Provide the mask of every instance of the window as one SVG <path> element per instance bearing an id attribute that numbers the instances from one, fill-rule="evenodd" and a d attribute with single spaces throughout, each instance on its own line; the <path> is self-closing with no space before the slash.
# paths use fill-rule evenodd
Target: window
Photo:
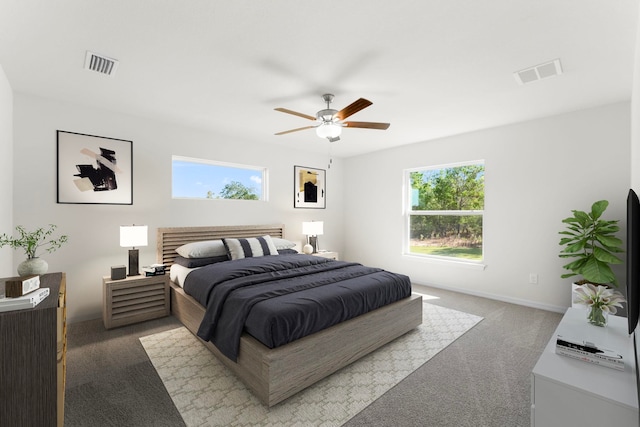
<path id="1" fill-rule="evenodd" d="M 267 172 L 266 168 L 211 161 L 207 160 L 172 156 L 172 198 L 215 199 L 267 200 Z"/>
<path id="2" fill-rule="evenodd" d="M 479 161 L 471 163 L 405 170 L 405 187 L 407 191 L 405 198 L 405 211 L 407 235 L 405 253 L 413 255 L 432 257 L 441 257 L 474 262 L 483 261 L 483 223 L 484 201 L 484 162 Z"/>

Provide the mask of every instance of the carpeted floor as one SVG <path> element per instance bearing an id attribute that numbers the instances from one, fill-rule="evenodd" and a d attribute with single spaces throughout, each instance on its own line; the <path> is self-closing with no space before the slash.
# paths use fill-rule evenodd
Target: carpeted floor
<path id="1" fill-rule="evenodd" d="M 156 372 L 139 342 L 138 337 L 181 326 L 180 322 L 172 316 L 106 331 L 100 319 L 68 325 L 67 377 L 65 397 L 65 427 L 91 427 L 114 426 L 123 427 L 146 426 L 184 426 L 182 419 L 172 402 Z"/>
<path id="2" fill-rule="evenodd" d="M 444 348 L 481 321 L 481 317 L 423 302 L 423 323 L 419 327 L 277 405 L 268 409 L 200 342 L 184 327 L 144 337 L 140 340 L 184 420 L 188 426 L 294 426 L 319 425 L 327 427 L 339 427 Z"/>
<path id="3" fill-rule="evenodd" d="M 530 426 L 530 372 L 561 318 L 558 314 L 432 288 L 415 287 L 417 291 L 438 297 L 430 303 L 481 316 L 484 320 L 407 377 L 346 423 L 345 427 L 368 426 Z M 99 320 L 69 325 L 67 363 L 68 368 L 65 411 L 65 426 L 184 426 L 183 421 L 139 341 L 140 337 L 182 326 L 173 316 L 106 331 Z"/>

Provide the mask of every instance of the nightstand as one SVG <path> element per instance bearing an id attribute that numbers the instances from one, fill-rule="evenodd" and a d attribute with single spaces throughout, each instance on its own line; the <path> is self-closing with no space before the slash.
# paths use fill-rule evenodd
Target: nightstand
<path id="1" fill-rule="evenodd" d="M 312 255 L 331 259 L 336 260 L 340 259 L 339 258 L 339 256 L 338 252 L 328 251 L 324 251 L 320 252 L 314 253 Z"/>
<path id="2" fill-rule="evenodd" d="M 113 280 L 108 276 L 103 277 L 103 322 L 106 329 L 108 329 L 170 315 L 169 278 L 169 274 L 146 277 L 142 275 L 127 277 L 121 280 Z"/>

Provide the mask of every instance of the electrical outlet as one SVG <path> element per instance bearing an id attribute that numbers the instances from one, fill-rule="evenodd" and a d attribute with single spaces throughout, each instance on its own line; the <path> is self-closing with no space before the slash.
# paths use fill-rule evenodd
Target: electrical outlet
<path id="1" fill-rule="evenodd" d="M 530 273 L 529 276 L 529 283 L 532 284 L 537 284 L 538 282 L 538 275 L 534 273 Z"/>

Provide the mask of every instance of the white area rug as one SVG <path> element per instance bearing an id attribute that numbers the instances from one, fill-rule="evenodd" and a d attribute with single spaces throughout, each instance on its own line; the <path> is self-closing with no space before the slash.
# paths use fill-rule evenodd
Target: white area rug
<path id="1" fill-rule="evenodd" d="M 268 409 L 203 345 L 184 327 L 140 338 L 141 342 L 179 412 L 188 426 L 340 426 L 482 320 L 481 317 L 429 304 L 423 302 L 423 325 L 401 337 L 275 406 Z"/>

